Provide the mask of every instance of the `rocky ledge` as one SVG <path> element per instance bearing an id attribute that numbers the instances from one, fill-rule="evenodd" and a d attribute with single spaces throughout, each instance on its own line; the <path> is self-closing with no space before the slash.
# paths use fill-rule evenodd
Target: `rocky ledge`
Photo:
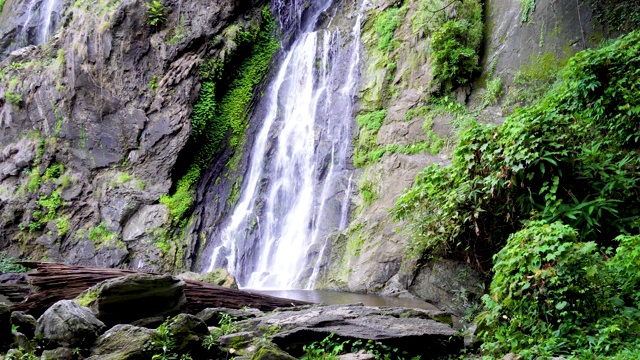
<path id="1" fill-rule="evenodd" d="M 20 311 L 11 311 L 10 305 L 0 304 L 0 355 L 0 359 L 119 359 L 213 359 L 233 357 L 240 359 L 296 359 L 311 351 L 339 354 L 353 352 L 357 358 L 370 358 L 372 353 L 378 356 L 387 352 L 394 358 L 407 358 L 418 355 L 425 359 L 433 359 L 457 353 L 464 347 L 463 336 L 451 326 L 451 315 L 440 311 L 356 305 L 310 305 L 278 309 L 268 312 L 248 307 L 234 309 L 218 307 L 212 302 L 209 307 L 194 314 L 185 309 L 184 281 L 170 276 L 144 276 L 133 274 L 120 278 L 107 280 L 85 291 L 73 300 L 61 300 L 53 304 L 36 320 L 34 316 Z M 125 283 L 140 283 L 139 287 L 113 285 Z"/>

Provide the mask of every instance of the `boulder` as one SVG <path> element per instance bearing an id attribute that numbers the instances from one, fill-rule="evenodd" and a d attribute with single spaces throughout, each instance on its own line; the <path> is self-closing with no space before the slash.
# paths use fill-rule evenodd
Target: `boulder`
<path id="1" fill-rule="evenodd" d="M 16 311 L 11 314 L 11 324 L 17 327 L 18 331 L 30 338 L 34 336 L 37 324 L 36 319 L 32 316 L 20 311 Z"/>
<path id="2" fill-rule="evenodd" d="M 49 343 L 67 347 L 80 347 L 91 344 L 103 331 L 105 327 L 104 323 L 96 318 L 90 309 L 81 306 L 71 300 L 63 300 L 56 303 L 47 310 L 37 321 L 36 336 L 40 337 Z"/>
<path id="3" fill-rule="evenodd" d="M 205 322 L 209 326 L 218 326 L 223 314 L 227 314 L 237 321 L 263 316 L 265 313 L 257 309 L 251 308 L 236 309 L 222 308 L 206 308 L 197 314 L 196 316 Z"/>
<path id="4" fill-rule="evenodd" d="M 76 358 L 75 354 L 74 354 L 73 350 L 65 347 L 60 347 L 55 349 L 42 351 L 41 360 L 75 360 Z"/>
<path id="5" fill-rule="evenodd" d="M 187 314 L 179 314 L 168 323 L 168 329 L 174 339 L 176 346 L 176 350 L 180 352 L 188 349 L 191 350 L 196 350 L 201 349 L 201 345 L 204 339 L 209 333 L 208 328 L 204 321 L 193 315 Z"/>
<path id="6" fill-rule="evenodd" d="M 211 272 L 206 273 L 199 276 L 195 279 L 198 281 L 226 287 L 234 289 L 238 289 L 238 286 L 235 277 L 229 273 L 226 269 L 218 268 Z"/>
<path id="7" fill-rule="evenodd" d="M 91 356 L 87 359 L 96 360 L 123 360 L 146 359 L 150 358 L 150 355 L 146 353 L 145 345 L 150 343 L 153 338 L 158 335 L 157 331 L 153 330 L 126 324 L 121 324 L 113 327 L 98 338 L 91 350 Z"/>
<path id="8" fill-rule="evenodd" d="M 6 350 L 12 341 L 12 328 L 10 319 L 11 317 L 11 312 L 9 306 L 5 304 L 0 303 L 0 351 Z"/>
<path id="9" fill-rule="evenodd" d="M 271 342 L 265 341 L 260 341 L 257 345 L 255 350 L 250 360 L 294 360 L 295 358 L 289 354 L 281 350 L 278 346 Z"/>
<path id="10" fill-rule="evenodd" d="M 367 307 L 359 305 L 334 305 L 313 307 L 302 310 L 275 312 L 262 317 L 244 321 L 240 326 L 245 330 L 274 329 L 275 334 L 271 336 L 271 341 L 290 354 L 297 357 L 304 355 L 303 345 L 323 339 L 332 333 L 344 340 L 370 340 L 377 341 L 391 348 L 400 348 L 406 351 L 408 356 L 428 354 L 433 357 L 442 356 L 456 353 L 464 347 L 463 338 L 449 325 L 436 320 L 441 319 L 450 319 L 450 314 L 439 311 L 380 307 Z"/>
<path id="11" fill-rule="evenodd" d="M 186 303 L 186 298 L 184 294 L 185 283 L 180 279 L 167 275 L 134 274 L 107 280 L 88 289 L 76 297 L 76 302 L 91 309 L 97 317 L 110 326 L 128 323 L 145 318 L 163 316 L 161 317 L 171 316 L 179 313 Z"/>

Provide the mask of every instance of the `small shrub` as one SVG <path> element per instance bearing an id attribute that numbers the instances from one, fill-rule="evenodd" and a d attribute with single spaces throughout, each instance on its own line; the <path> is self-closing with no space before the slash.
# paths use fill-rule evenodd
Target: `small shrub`
<path id="1" fill-rule="evenodd" d="M 12 257 L 7 257 L 6 252 L 0 252 L 0 274 L 11 273 L 17 273 L 26 272 L 28 269 L 21 265 L 14 263 L 20 260 Z"/>
<path id="2" fill-rule="evenodd" d="M 367 129 L 376 131 L 380 129 L 382 125 L 383 121 L 387 113 L 385 109 L 376 111 L 365 114 L 361 114 L 356 117 L 356 121 L 361 128 L 366 127 Z"/>
<path id="3" fill-rule="evenodd" d="M 22 95 L 11 91 L 6 91 L 5 94 L 5 99 L 11 104 L 15 106 L 19 106 L 22 101 Z"/>
<path id="4" fill-rule="evenodd" d="M 147 8 L 148 24 L 157 27 L 162 25 L 166 21 L 166 17 L 168 10 L 161 1 L 157 0 L 153 0 L 147 4 Z"/>

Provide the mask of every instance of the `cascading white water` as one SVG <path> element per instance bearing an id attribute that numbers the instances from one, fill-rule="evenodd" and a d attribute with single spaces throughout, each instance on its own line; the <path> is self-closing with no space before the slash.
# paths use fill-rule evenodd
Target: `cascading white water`
<path id="1" fill-rule="evenodd" d="M 41 5 L 37 30 L 36 44 L 44 43 L 49 39 L 54 29 L 55 23 L 54 18 L 59 10 L 61 0 L 44 0 Z"/>
<path id="2" fill-rule="evenodd" d="M 251 121 L 261 121 L 262 125 L 254 143 L 239 202 L 217 238 L 213 239 L 208 271 L 218 267 L 227 267 L 237 278 L 242 287 L 267 289 L 312 288 L 317 277 L 316 264 L 320 248 L 324 242 L 323 236 L 345 227 L 350 205 L 349 196 L 350 171 L 348 167 L 353 119 L 353 99 L 357 82 L 360 46 L 360 15 L 348 41 L 343 41 L 340 28 L 332 31 L 312 29 L 315 21 L 308 21 L 310 28 L 300 34 L 287 53 L 277 74 L 262 100 L 263 118 Z M 318 11 L 325 11 L 331 4 L 328 0 Z"/>
<path id="3" fill-rule="evenodd" d="M 25 5 L 22 16 L 20 19 L 20 31 L 17 35 L 17 46 L 38 45 L 47 41 L 56 29 L 58 24 L 63 0 L 29 0 Z"/>

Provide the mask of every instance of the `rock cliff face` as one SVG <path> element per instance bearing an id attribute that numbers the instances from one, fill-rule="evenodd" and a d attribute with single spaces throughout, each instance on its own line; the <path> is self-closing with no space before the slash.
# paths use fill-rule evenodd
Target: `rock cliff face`
<path id="1" fill-rule="evenodd" d="M 586 47 L 595 46 L 603 36 L 602 28 L 592 20 L 592 11 L 588 3 L 580 3 L 539 0 L 525 20 L 521 1 L 485 0 L 483 10 L 485 27 L 479 78 L 473 85 L 457 89 L 454 94 L 459 102 L 468 103 L 468 110 L 440 111 L 442 107 L 429 101 L 433 92 L 432 59 L 429 48 L 432 36 L 427 28 L 417 29 L 413 27 L 423 8 L 420 1 L 404 1 L 402 6 L 392 1 L 373 1 L 368 13 L 363 38 L 366 49 L 363 55 L 359 103 L 360 115 L 386 109 L 382 124 L 373 140 L 375 149 L 387 149 L 377 162 L 365 163 L 358 171 L 356 205 L 350 227 L 344 232 L 333 236 L 333 246 L 318 287 L 345 291 L 372 292 L 405 297 L 416 296 L 455 313 L 464 313 L 464 306 L 484 292 L 483 278 L 467 264 L 448 260 L 441 260 L 420 268 L 405 254 L 410 235 L 405 225 L 394 221 L 389 212 L 403 191 L 411 186 L 418 173 L 430 163 L 447 164 L 455 142 L 455 128 L 471 110 L 481 121 L 500 123 L 513 108 L 514 102 L 507 96 L 518 88 L 513 79 L 524 69 L 558 65 L 565 59 Z M 393 35 L 394 46 L 381 52 L 379 18 L 392 9 L 398 18 Z M 483 104 L 487 91 L 487 81 L 500 77 L 503 95 L 496 105 Z M 441 11 L 446 18 L 458 17 L 460 9 L 453 6 Z M 427 151 L 412 155 L 410 151 L 393 150 L 425 146 Z M 368 135 L 362 127 L 355 146 L 365 141 Z M 437 11 L 430 11 L 429 16 L 439 16 Z M 554 64 L 543 64 L 547 60 Z M 463 115 L 450 115 L 457 112 Z"/>
<path id="2" fill-rule="evenodd" d="M 179 1 L 164 2 L 168 10 L 167 21 L 159 26 L 150 26 L 145 1 L 102 1 L 99 5 L 79 2 L 64 5 L 64 26 L 51 40 L 39 46 L 28 46 L 10 53 L 2 62 L 0 117 L 0 248 L 7 250 L 10 255 L 89 265 L 126 266 L 151 270 L 169 270 L 173 264 L 172 256 L 154 244 L 168 219 L 168 209 L 157 202 L 172 186 L 172 170 L 190 135 L 191 106 L 198 96 L 199 84 L 198 69 L 204 58 L 221 51 L 209 44 L 228 25 L 253 15 L 250 5 L 230 0 L 217 2 Z M 6 10 L 1 21 L 3 39 L 23 26 Z M 25 7 L 27 3 L 7 2 L 11 9 Z M 13 21 L 15 28 L 6 30 Z"/>
<path id="3" fill-rule="evenodd" d="M 264 2 L 227 0 L 213 2 L 166 0 L 167 20 L 156 26 L 149 25 L 148 5 L 142 0 L 101 0 L 98 4 L 58 2 L 50 28 L 60 30 L 39 45 L 34 24 L 27 19 L 34 10 L 47 8 L 40 0 L 7 0 L 0 21 L 0 163 L 0 248 L 10 255 L 70 263 L 164 271 L 201 268 L 195 261 L 223 212 L 229 212 L 244 172 L 256 125 L 248 125 L 241 161 L 231 163 L 232 150 L 224 149 L 196 188 L 194 214 L 178 236 L 183 241 L 169 241 L 170 210 L 158 200 L 176 187 L 176 169 L 184 169 L 184 154 L 189 154 L 192 109 L 200 90 L 199 68 L 207 59 L 224 57 L 230 30 L 245 27 L 260 15 Z M 361 74 L 356 107 L 359 123 L 378 118 L 375 132 L 362 125 L 354 141 L 355 189 L 350 226 L 343 232 L 331 235 L 331 246 L 325 251 L 317 286 L 321 288 L 421 297 L 458 313 L 465 300 L 481 292 L 479 276 L 468 265 L 444 260 L 420 269 L 403 255 L 410 235 L 388 213 L 422 168 L 437 161 L 446 164 L 455 141 L 455 125 L 462 119 L 439 109 L 455 103 L 431 103 L 431 96 L 436 90 L 430 46 L 434 30 L 427 25 L 434 17 L 443 22 L 465 16 L 463 4 L 437 9 L 423 1 L 374 0 L 367 3 L 362 32 Z M 484 43 L 478 81 L 472 86 L 457 87 L 453 94 L 487 121 L 500 122 L 515 104 L 505 98 L 486 106 L 489 80 L 501 79 L 503 94 L 509 93 L 519 70 L 550 59 L 558 63 L 577 51 L 597 43 L 603 35 L 592 22 L 589 4 L 538 0 L 535 9 L 524 17 L 521 2 L 509 0 L 484 1 Z M 274 1 L 271 7 L 279 21 L 285 48 L 301 22 L 305 21 L 302 2 Z M 353 23 L 342 7 L 355 8 L 356 1 L 336 2 L 332 27 Z M 472 0 L 458 2 L 473 7 Z"/>

